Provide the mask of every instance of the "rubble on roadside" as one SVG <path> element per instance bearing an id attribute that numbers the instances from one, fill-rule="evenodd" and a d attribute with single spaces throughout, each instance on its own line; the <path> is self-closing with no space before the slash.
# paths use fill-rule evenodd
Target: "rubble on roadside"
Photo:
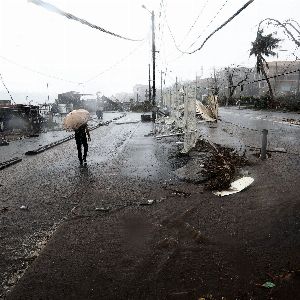
<path id="1" fill-rule="evenodd" d="M 222 145 L 213 144 L 209 141 L 199 140 L 197 143 L 195 148 L 200 150 L 208 148 L 212 155 L 211 157 L 204 162 L 204 169 L 202 173 L 203 175 L 208 177 L 208 180 L 205 184 L 205 188 L 209 190 L 215 190 L 220 191 L 229 188 L 235 176 L 237 168 L 247 165 L 247 160 L 245 155 L 245 151 L 241 157 L 234 149 L 221 146 Z"/>
<path id="2" fill-rule="evenodd" d="M 206 105 L 199 101 L 196 101 L 196 116 L 201 119 L 208 122 L 216 122 L 218 119 L 218 101 L 216 96 L 209 96 L 208 99 L 208 104 Z"/>
<path id="3" fill-rule="evenodd" d="M 285 122 L 289 123 L 293 125 L 300 125 L 300 119 L 297 120 L 292 118 L 283 118 L 282 121 Z"/>
<path id="4" fill-rule="evenodd" d="M 245 189 L 250 186 L 253 182 L 254 180 L 253 178 L 248 176 L 245 176 L 241 178 L 236 180 L 231 183 L 229 188 L 225 190 L 221 191 L 214 191 L 213 194 L 214 194 L 221 197 L 234 194 L 239 192 Z"/>
<path id="5" fill-rule="evenodd" d="M 204 183 L 206 190 L 221 191 L 228 189 L 233 181 L 235 180 L 237 169 L 246 165 L 247 165 L 247 160 L 244 151 L 243 155 L 239 155 L 234 149 L 224 147 L 220 145 L 211 143 L 211 142 L 203 139 L 199 139 L 194 148 L 188 155 L 189 159 L 186 165 L 176 170 L 175 173 L 181 180 L 183 180 L 195 183 Z"/>

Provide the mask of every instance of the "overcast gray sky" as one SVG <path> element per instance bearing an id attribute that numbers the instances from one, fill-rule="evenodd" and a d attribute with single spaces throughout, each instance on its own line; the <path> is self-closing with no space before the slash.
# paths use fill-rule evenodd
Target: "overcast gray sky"
<path id="1" fill-rule="evenodd" d="M 25 0 L 0 0 L 0 71 L 7 86 L 19 102 L 24 101 L 25 94 L 40 93 L 40 98 L 46 98 L 47 92 L 45 84 L 49 83 L 49 93 L 54 97 L 58 93 L 70 90 L 94 93 L 99 90 L 107 96 L 120 92 L 130 92 L 135 83 L 147 84 L 148 76 L 148 63 L 151 63 L 151 51 L 150 13 L 141 7 L 143 3 L 150 10 L 154 9 L 156 16 L 156 30 L 157 56 L 157 78 L 161 69 L 169 71 L 165 84 L 171 84 L 177 75 L 180 80 L 194 79 L 196 73 L 200 74 L 203 65 L 204 77 L 208 75 L 213 67 L 222 67 L 232 64 L 254 65 L 254 59 L 249 59 L 249 50 L 251 43 L 255 38 L 257 26 L 260 20 L 269 17 L 284 20 L 292 17 L 299 22 L 300 0 L 256 0 L 242 13 L 209 40 L 202 50 L 192 55 L 181 55 L 175 47 L 166 24 L 165 13 L 169 25 L 177 43 L 185 51 L 191 43 L 197 41 L 190 50 L 199 47 L 207 35 L 226 20 L 244 4 L 247 0 L 164 0 L 165 12 L 160 9 L 160 0 L 44 0 L 62 9 L 110 31 L 136 39 L 145 39 L 141 42 L 133 42 L 116 38 L 46 10 Z M 291 42 L 283 42 L 281 48 L 289 51 L 279 53 L 279 60 L 294 59 L 290 52 L 296 48 Z M 0 82 L 0 99 L 8 99 L 4 88 Z M 225 2 L 226 3 L 213 22 L 209 23 Z M 59 80 L 41 75 L 38 72 L 63 79 Z M 200 13 L 198 20 L 187 36 L 187 33 Z M 279 37 L 285 37 L 279 32 Z M 274 27 L 268 31 L 275 31 Z M 45 99 L 38 99 L 39 103 Z"/>

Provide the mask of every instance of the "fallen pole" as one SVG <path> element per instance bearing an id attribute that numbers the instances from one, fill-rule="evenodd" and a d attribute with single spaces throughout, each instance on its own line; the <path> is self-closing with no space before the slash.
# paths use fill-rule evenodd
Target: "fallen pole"
<path id="1" fill-rule="evenodd" d="M 280 153 L 287 153 L 287 150 L 283 148 L 276 148 L 272 149 L 268 149 L 266 150 L 267 152 Z M 252 146 L 248 145 L 244 145 L 247 147 L 252 149 L 261 151 L 261 147 Z M 292 153 L 290 154 L 294 154 L 296 153 Z"/>
<path id="2" fill-rule="evenodd" d="M 183 133 L 175 133 L 171 134 L 167 134 L 158 136 L 155 137 L 158 139 L 165 138 L 165 137 L 180 136 L 185 134 Z"/>

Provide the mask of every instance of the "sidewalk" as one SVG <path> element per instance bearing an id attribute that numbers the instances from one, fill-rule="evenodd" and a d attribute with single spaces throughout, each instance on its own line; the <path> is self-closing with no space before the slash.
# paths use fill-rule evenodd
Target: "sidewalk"
<path id="1" fill-rule="evenodd" d="M 79 206 L 75 208 L 70 218 L 60 226 L 44 249 L 6 299 L 192 299 L 222 299 L 291 299 L 296 299 L 300 293 L 299 274 L 287 280 L 274 281 L 266 274 L 279 275 L 286 271 L 300 270 L 300 247 L 299 194 L 297 185 L 300 181 L 299 169 L 300 157 L 284 154 L 275 154 L 265 162 L 255 161 L 248 169 L 255 182 L 250 188 L 240 193 L 222 198 L 215 196 L 200 185 L 179 182 L 172 171 L 176 168 L 176 160 L 172 158 L 176 148 L 175 139 L 157 141 L 145 136 L 151 129 L 150 124 L 140 124 L 120 151 L 120 155 L 112 168 L 108 168 L 104 177 L 93 178 L 89 183 L 89 188 L 84 192 Z M 272 291 L 256 286 L 267 281 L 272 281 L 277 285 Z M 103 210 L 95 210 L 95 203 L 99 204 Z M 155 201 L 150 205 L 145 205 L 149 199 Z"/>

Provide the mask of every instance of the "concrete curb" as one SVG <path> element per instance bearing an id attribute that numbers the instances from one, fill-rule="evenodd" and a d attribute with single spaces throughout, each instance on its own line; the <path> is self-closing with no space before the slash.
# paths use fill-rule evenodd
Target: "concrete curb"
<path id="1" fill-rule="evenodd" d="M 0 165 L 0 170 L 2 170 L 21 161 L 23 160 L 19 157 L 14 157 L 16 158 L 13 158 L 4 162 L 1 162 Z"/>

